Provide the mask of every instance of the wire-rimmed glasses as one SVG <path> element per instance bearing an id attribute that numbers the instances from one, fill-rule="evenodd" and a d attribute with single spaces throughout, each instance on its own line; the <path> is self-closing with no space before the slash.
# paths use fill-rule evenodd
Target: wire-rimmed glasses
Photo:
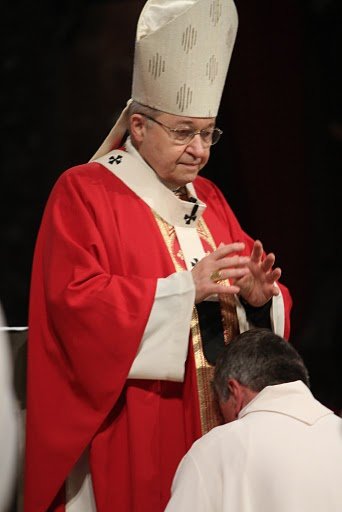
<path id="1" fill-rule="evenodd" d="M 140 114 L 148 119 L 156 123 L 167 130 L 171 138 L 175 144 L 184 145 L 189 144 L 191 141 L 197 134 L 200 135 L 203 146 L 207 147 L 216 144 L 222 135 L 223 131 L 216 127 L 214 128 L 206 128 L 199 130 L 193 130 L 189 128 L 173 128 L 168 126 L 154 118 L 149 116 L 145 114 Z"/>

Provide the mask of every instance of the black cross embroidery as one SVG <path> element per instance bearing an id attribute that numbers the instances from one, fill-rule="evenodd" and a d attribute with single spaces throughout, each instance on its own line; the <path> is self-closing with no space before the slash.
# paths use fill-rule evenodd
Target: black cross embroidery
<path id="1" fill-rule="evenodd" d="M 195 258 L 190 262 L 192 267 L 193 267 L 197 264 L 199 260 L 198 258 Z"/>
<path id="2" fill-rule="evenodd" d="M 112 156 L 108 159 L 108 163 L 112 165 L 115 162 L 117 165 L 121 163 L 122 157 L 122 155 L 118 155 L 117 157 Z"/>
<path id="3" fill-rule="evenodd" d="M 197 217 L 195 215 L 198 209 L 199 205 L 197 204 L 195 204 L 190 214 L 191 215 L 187 215 L 187 213 L 184 217 L 185 222 L 186 220 L 186 224 L 190 224 L 191 221 L 195 221 Z"/>

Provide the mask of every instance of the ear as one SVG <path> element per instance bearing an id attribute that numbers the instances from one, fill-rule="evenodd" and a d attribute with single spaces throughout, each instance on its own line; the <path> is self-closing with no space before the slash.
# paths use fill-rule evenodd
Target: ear
<path id="1" fill-rule="evenodd" d="M 134 113 L 130 118 L 130 129 L 131 135 L 138 144 L 142 142 L 143 140 L 146 128 L 146 120 L 143 115 L 142 115 L 138 113 Z"/>
<path id="2" fill-rule="evenodd" d="M 227 381 L 227 386 L 230 393 L 228 400 L 219 402 L 220 407 L 221 411 L 226 423 L 228 423 L 237 419 L 240 412 L 258 393 L 241 384 L 237 380 L 233 378 L 229 378 Z"/>
<path id="3" fill-rule="evenodd" d="M 236 420 L 240 411 L 243 406 L 242 401 L 242 392 L 240 383 L 235 379 L 229 378 L 227 381 L 227 387 L 229 391 L 229 397 L 227 400 L 219 401 L 219 405 L 224 419 L 226 423 Z"/>
<path id="4" fill-rule="evenodd" d="M 254 391 L 247 386 L 243 385 L 236 380 L 232 378 L 233 379 L 228 379 L 227 383 L 228 389 L 229 389 L 234 401 L 235 407 L 236 417 L 242 409 L 252 400 L 253 400 L 258 393 L 257 391 Z"/>

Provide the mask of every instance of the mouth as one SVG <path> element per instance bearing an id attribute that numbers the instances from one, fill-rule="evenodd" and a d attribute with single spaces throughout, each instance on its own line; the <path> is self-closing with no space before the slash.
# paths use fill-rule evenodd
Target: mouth
<path id="1" fill-rule="evenodd" d="M 200 164 L 199 162 L 180 162 L 181 165 L 192 168 L 198 168 Z"/>

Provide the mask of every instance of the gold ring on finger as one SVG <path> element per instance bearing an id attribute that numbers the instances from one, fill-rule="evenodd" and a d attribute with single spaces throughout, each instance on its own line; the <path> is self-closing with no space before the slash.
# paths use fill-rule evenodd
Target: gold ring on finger
<path id="1" fill-rule="evenodd" d="M 219 270 L 216 270 L 212 272 L 210 276 L 211 281 L 216 282 L 220 281 L 221 279 L 222 281 L 222 277 Z"/>

